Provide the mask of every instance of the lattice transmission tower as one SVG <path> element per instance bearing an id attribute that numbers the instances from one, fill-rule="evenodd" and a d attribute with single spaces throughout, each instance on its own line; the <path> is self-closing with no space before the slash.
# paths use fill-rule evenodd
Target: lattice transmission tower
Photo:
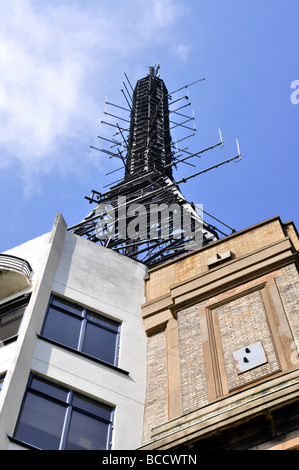
<path id="1" fill-rule="evenodd" d="M 80 223 L 68 228 L 74 233 L 141 262 L 151 267 L 184 254 L 227 235 L 214 226 L 203 221 L 203 210 L 198 208 L 184 197 L 179 186 L 188 180 L 222 165 L 241 158 L 237 140 L 238 154 L 209 168 L 200 171 L 178 181 L 174 180 L 173 171 L 179 163 L 188 163 L 190 159 L 224 144 L 219 130 L 220 142 L 193 154 L 185 148 L 178 148 L 179 143 L 194 135 L 195 127 L 190 127 L 190 123 L 195 117 L 186 115 L 183 109 L 190 105 L 188 94 L 182 96 L 174 95 L 203 79 L 198 80 L 169 94 L 164 82 L 159 76 L 159 65 L 149 68 L 149 73 L 138 81 L 134 89 L 125 73 L 126 81 L 122 90 L 126 103 L 125 107 L 106 102 L 106 106 L 112 106 L 129 113 L 129 119 L 125 119 L 106 111 L 105 114 L 119 121 L 114 123 L 101 122 L 114 127 L 115 133 L 111 139 L 99 136 L 98 138 L 110 143 L 110 149 L 91 147 L 121 161 L 121 167 L 114 171 L 123 170 L 123 178 L 111 184 L 110 190 L 101 193 L 93 189 L 90 197 L 85 198 L 97 205 Z M 187 130 L 190 134 L 174 142 L 171 136 L 171 128 L 179 127 Z M 235 231 L 219 220 L 212 217 L 230 230 Z M 175 119 L 181 119 L 180 123 L 171 120 L 173 115 Z M 125 122 L 125 125 L 117 123 L 121 120 Z"/>

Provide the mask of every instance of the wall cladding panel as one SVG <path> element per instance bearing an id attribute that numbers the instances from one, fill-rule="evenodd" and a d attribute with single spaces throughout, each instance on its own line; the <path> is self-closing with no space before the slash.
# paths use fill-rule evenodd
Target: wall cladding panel
<path id="1" fill-rule="evenodd" d="M 147 379 L 147 385 L 145 409 L 144 416 L 144 432 L 143 441 L 145 442 L 151 439 L 151 429 L 156 426 L 168 420 L 168 406 L 167 371 L 167 361 L 166 338 L 165 330 L 153 335 L 148 338 L 148 346 Z"/>
<path id="2" fill-rule="evenodd" d="M 299 350 L 299 283 L 299 279 L 297 269 L 294 263 L 287 266 L 283 269 L 283 273 L 276 277 L 276 283 L 289 323 L 295 342 L 298 352 Z"/>
<path id="3" fill-rule="evenodd" d="M 202 406 L 208 403 L 206 380 L 201 333 L 200 322 L 197 305 L 178 312 L 178 324 L 180 351 L 181 378 L 182 396 L 182 404 L 183 412 L 186 413 Z"/>
<path id="4" fill-rule="evenodd" d="M 217 308 L 218 318 L 225 364 L 227 375 L 229 391 L 280 370 L 279 364 L 275 352 L 270 331 L 268 325 L 260 291 L 255 291 L 230 302 Z M 261 340 L 267 360 L 267 363 L 247 371 L 238 375 L 233 355 L 234 351 Z"/>

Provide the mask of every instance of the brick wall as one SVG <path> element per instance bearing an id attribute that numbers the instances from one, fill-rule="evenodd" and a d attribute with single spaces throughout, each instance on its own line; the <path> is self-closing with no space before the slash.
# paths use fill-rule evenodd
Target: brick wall
<path id="1" fill-rule="evenodd" d="M 151 429 L 156 426 L 168 420 L 168 404 L 167 381 L 167 361 L 166 338 L 165 330 L 153 335 L 148 338 L 147 353 L 147 387 L 144 420 L 144 432 L 143 441 L 146 442 L 150 440 L 151 436 Z"/>
<path id="2" fill-rule="evenodd" d="M 224 358 L 227 376 L 229 390 L 233 390 L 238 387 L 280 370 L 279 364 L 276 356 L 260 292 L 256 291 L 217 308 L 218 318 Z M 267 363 L 248 371 L 238 374 L 236 369 L 233 352 L 258 341 L 261 341 L 268 361 Z"/>
<path id="3" fill-rule="evenodd" d="M 287 266 L 282 270 L 282 274 L 276 277 L 276 284 L 278 288 L 283 305 L 287 316 L 292 333 L 294 337 L 294 346 L 296 345 L 299 352 L 299 278 L 297 269 L 294 263 Z M 297 359 L 297 364 L 299 362 Z"/>
<path id="4" fill-rule="evenodd" d="M 288 236 L 293 235 L 292 246 L 296 243 L 294 226 L 290 225 L 285 232 L 278 217 L 241 232 L 175 261 L 150 270 L 146 290 L 147 303 L 142 309 L 148 336 L 148 355 L 147 396 L 145 405 L 144 442 L 151 441 L 151 428 L 157 428 L 154 435 L 159 434 L 162 425 L 169 420 L 207 407 L 226 396 L 234 397 L 247 386 L 279 376 L 298 367 L 299 359 L 296 353 L 296 344 L 299 352 L 299 278 L 296 263 L 298 256 L 291 246 Z M 233 352 L 257 342 L 261 342 L 267 361 L 241 373 L 237 370 Z M 228 263 L 210 270 L 207 261 L 210 257 L 230 249 L 234 256 Z M 170 342 L 170 320 L 177 333 L 177 340 Z M 180 381 L 180 387 L 171 388 Z M 250 270 L 252 265 L 256 271 Z"/>
<path id="5" fill-rule="evenodd" d="M 180 311 L 177 316 L 178 322 L 180 361 L 182 400 L 182 408 L 184 414 L 195 409 L 208 403 L 208 399 L 206 381 L 202 343 L 200 323 L 197 306 Z"/>

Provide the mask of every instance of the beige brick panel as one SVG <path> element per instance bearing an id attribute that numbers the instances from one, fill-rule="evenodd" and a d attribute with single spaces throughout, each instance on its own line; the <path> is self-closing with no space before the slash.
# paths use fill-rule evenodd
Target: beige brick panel
<path id="1" fill-rule="evenodd" d="M 147 442 L 150 441 L 151 435 L 151 429 L 167 421 L 168 419 L 168 396 L 167 373 L 167 362 L 166 339 L 166 334 L 164 330 L 153 335 L 148 338 L 147 365 L 147 387 L 145 407 L 144 418 L 144 431 L 143 442 Z"/>

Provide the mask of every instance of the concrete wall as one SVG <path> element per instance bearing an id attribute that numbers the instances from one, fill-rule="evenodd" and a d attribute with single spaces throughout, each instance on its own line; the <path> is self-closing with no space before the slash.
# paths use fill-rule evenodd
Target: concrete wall
<path id="1" fill-rule="evenodd" d="M 146 348 L 146 340 L 141 315 L 140 306 L 144 301 L 144 279 L 146 275 L 146 268 L 139 263 L 104 248 L 66 231 L 66 225 L 62 217 L 57 216 L 52 232 L 13 249 L 6 253 L 22 257 L 30 263 L 33 269 L 32 290 L 31 299 L 24 316 L 17 341 L 0 350 L 0 373 L 7 372 L 0 398 L 0 449 L 19 447 L 15 443 L 9 442 L 7 435 L 12 436 L 30 372 L 34 372 L 40 374 L 89 396 L 115 406 L 114 427 L 112 441 L 112 449 L 134 449 L 140 445 L 142 437 L 143 411 L 145 398 Z M 121 322 L 121 330 L 119 360 L 119 368 L 129 371 L 128 375 L 49 343 L 36 336 L 40 333 L 51 292 L 101 314 Z"/>

